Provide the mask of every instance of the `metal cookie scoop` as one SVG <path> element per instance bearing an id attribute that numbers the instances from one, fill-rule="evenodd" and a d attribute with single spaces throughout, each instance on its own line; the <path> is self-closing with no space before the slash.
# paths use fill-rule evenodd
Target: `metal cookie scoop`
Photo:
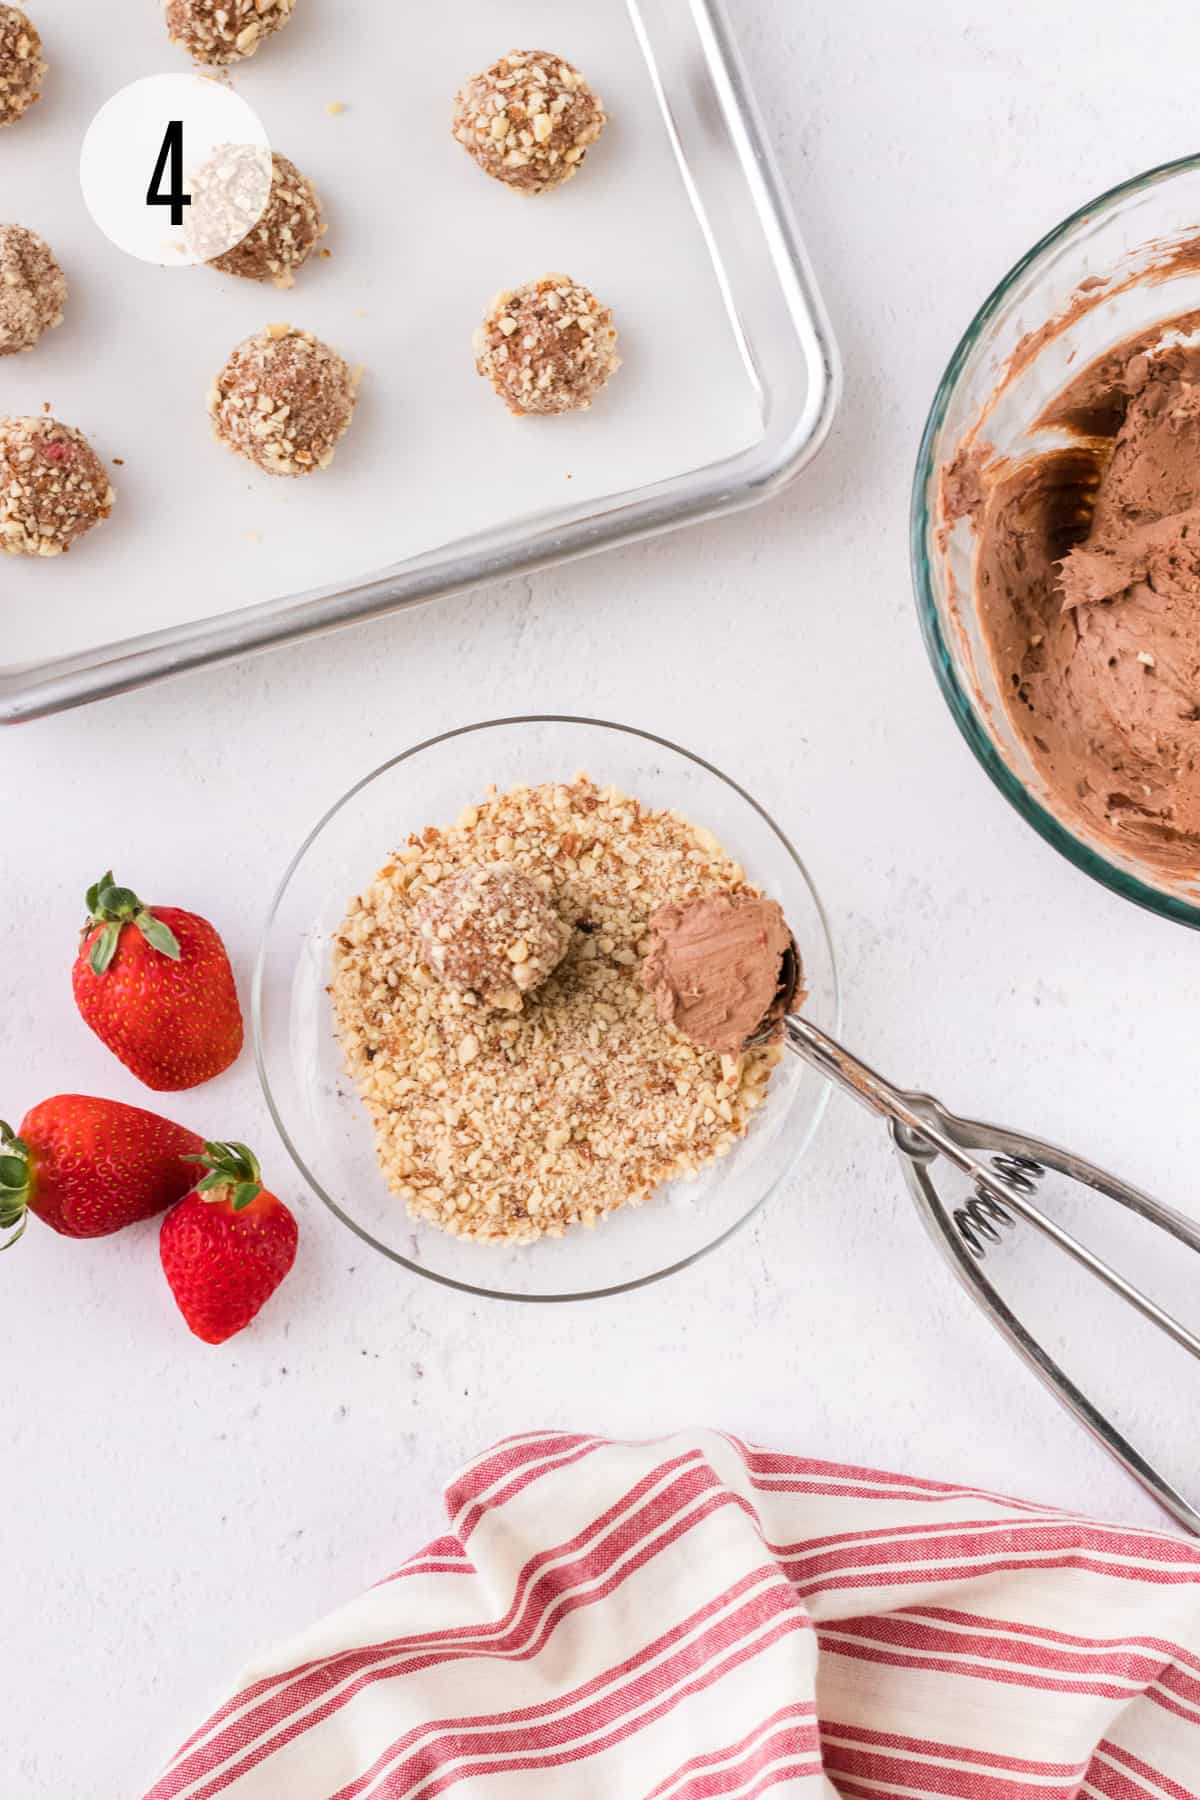
<path id="1" fill-rule="evenodd" d="M 797 1012 L 804 1000 L 801 957 L 776 903 L 744 895 L 694 900 L 655 915 L 652 944 L 642 970 L 643 983 L 654 993 L 661 1013 L 709 1051 L 750 1048 L 778 1041 L 887 1122 L 911 1192 L 935 1241 L 969 1291 L 1015 1348 L 1072 1412 L 1184 1527 L 1200 1537 L 1200 1513 L 1087 1397 L 1006 1304 L 982 1270 L 983 1257 L 1005 1232 L 1022 1220 L 1178 1346 L 1200 1361 L 1200 1339 L 1034 1203 L 1042 1177 L 1051 1170 L 1139 1216 L 1200 1254 L 1200 1227 L 1097 1167 L 1030 1136 L 960 1119 L 930 1095 L 897 1089 Z M 957 1205 L 944 1197 L 934 1177 L 953 1171 L 967 1178 L 968 1197 Z"/>
<path id="2" fill-rule="evenodd" d="M 1007 1339 L 1062 1402 L 1185 1529 L 1200 1537 L 1200 1506 L 1190 1501 L 1141 1453 L 1069 1377 L 1042 1344 L 1023 1325 L 989 1281 L 982 1266 L 988 1247 L 1023 1220 L 1184 1350 L 1200 1361 L 1200 1337 L 1163 1309 L 1033 1203 L 1042 1177 L 1051 1170 L 1133 1212 L 1200 1255 L 1200 1226 L 1082 1158 L 1027 1135 L 961 1119 L 928 1094 L 897 1089 L 816 1026 L 792 1013 L 783 1026 L 786 1047 L 887 1122 L 911 1194 L 932 1236 L 967 1289 Z M 939 1192 L 936 1177 L 948 1164 L 967 1177 L 973 1191 L 965 1203 L 952 1204 Z M 761 1035 L 764 1040 L 773 1028 L 765 1023 Z"/>

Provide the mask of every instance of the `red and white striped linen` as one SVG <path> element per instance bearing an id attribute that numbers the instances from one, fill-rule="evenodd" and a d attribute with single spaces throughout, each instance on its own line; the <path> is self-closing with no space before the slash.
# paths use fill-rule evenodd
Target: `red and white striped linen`
<path id="1" fill-rule="evenodd" d="M 468 1465 L 446 1492 L 451 1530 L 362 1597 L 252 1668 L 150 1788 L 144 1800 L 459 1800 L 755 1800 L 762 1794 L 908 1800 L 1200 1800 L 1200 1546 L 1142 1528 L 1105 1526 L 983 1492 L 767 1452 L 712 1432 L 635 1445 L 546 1431 L 507 1440 Z"/>

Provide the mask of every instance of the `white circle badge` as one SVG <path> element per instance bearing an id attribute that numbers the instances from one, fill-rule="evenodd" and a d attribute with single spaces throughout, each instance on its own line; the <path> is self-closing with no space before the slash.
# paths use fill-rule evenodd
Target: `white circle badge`
<path id="1" fill-rule="evenodd" d="M 254 111 L 232 88 L 199 74 L 172 74 L 142 78 L 119 91 L 98 111 L 86 134 L 80 158 L 80 178 L 85 201 L 96 224 L 115 245 L 140 260 L 164 266 L 188 266 L 212 260 L 237 246 L 257 224 L 268 204 L 273 173 L 268 135 Z"/>

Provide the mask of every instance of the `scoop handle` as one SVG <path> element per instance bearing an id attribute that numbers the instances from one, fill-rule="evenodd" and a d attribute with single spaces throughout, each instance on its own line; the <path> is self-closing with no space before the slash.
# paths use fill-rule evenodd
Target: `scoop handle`
<path id="1" fill-rule="evenodd" d="M 972 1147 L 972 1128 L 930 1096 L 896 1088 L 810 1021 L 791 1015 L 785 1024 L 785 1042 L 793 1051 L 869 1109 L 888 1119 L 900 1154 L 926 1165 L 940 1154 L 969 1178 L 976 1191 L 1019 1216 L 1200 1361 L 1200 1338 L 1034 1204 L 1029 1197 L 1033 1185 L 981 1160 Z M 1073 1179 L 1081 1179 L 1144 1215 L 1199 1251 L 1200 1238 L 1187 1221 L 1077 1157 L 1055 1151 L 1053 1164 Z M 1031 1145 L 1035 1142 L 1011 1133 L 1012 1141 Z"/>

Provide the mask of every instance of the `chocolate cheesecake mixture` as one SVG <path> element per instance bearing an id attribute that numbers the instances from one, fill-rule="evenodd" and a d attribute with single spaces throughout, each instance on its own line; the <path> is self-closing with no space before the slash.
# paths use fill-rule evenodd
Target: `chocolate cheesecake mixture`
<path id="1" fill-rule="evenodd" d="M 980 618 L 1012 720 L 1059 807 L 1172 880 L 1200 875 L 1200 340 L 1200 314 L 1189 314 L 1130 341 L 1086 367 L 1038 419 L 1034 430 L 1054 433 L 1053 447 L 1015 463 L 995 457 L 984 442 L 970 444 L 942 474 L 942 510 L 947 524 L 969 515 L 977 534 L 975 581 Z"/>
<path id="2" fill-rule="evenodd" d="M 657 1015 L 703 1047 L 724 1055 L 740 1055 L 749 1043 L 780 1035 L 786 1014 L 804 1001 L 800 957 L 779 903 L 764 896 L 717 894 L 660 909 L 650 920 L 650 946 L 641 970 L 641 982 L 654 998 Z"/>

